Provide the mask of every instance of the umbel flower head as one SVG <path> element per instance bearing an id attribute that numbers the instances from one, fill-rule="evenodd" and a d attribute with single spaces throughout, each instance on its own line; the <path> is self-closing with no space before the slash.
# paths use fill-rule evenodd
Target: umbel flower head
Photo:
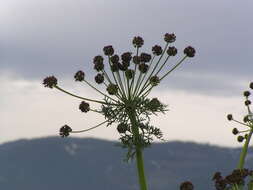
<path id="1" fill-rule="evenodd" d="M 225 177 L 221 176 L 221 174 L 220 172 L 216 172 L 213 177 L 212 180 L 213 180 L 215 184 L 216 190 L 222 190 L 233 189 L 237 186 L 241 186 L 244 185 L 245 181 L 245 180 L 248 176 L 250 177 L 253 173 L 253 171 L 252 171 L 248 169 L 243 168 L 241 169 L 237 169 L 233 170 L 231 174 L 230 174 Z"/>
<path id="2" fill-rule="evenodd" d="M 247 129 L 245 130 L 238 130 L 237 128 L 233 128 L 232 132 L 234 135 L 238 135 L 237 137 L 237 141 L 240 142 L 242 142 L 248 138 L 250 138 L 253 131 L 253 113 L 252 113 L 250 105 L 251 105 L 251 100 L 250 102 L 249 98 L 251 94 L 249 90 L 243 92 L 243 96 L 245 97 L 244 105 L 245 105 L 247 110 L 247 114 L 243 117 L 243 121 L 241 122 L 235 119 L 234 119 L 232 114 L 228 114 L 227 116 L 227 120 L 236 122 L 245 127 L 246 125 Z M 252 83 L 250 83 L 250 89 Z"/>
<path id="3" fill-rule="evenodd" d="M 53 75 L 44 79 L 43 83 L 45 87 L 54 88 L 74 97 L 82 100 L 79 106 L 80 111 L 85 113 L 90 112 L 95 112 L 104 116 L 105 120 L 97 125 L 90 128 L 78 131 L 72 130 L 67 124 L 60 128 L 60 135 L 65 138 L 71 133 L 81 133 L 98 127 L 105 123 L 108 127 L 116 123 L 116 129 L 119 133 L 122 146 L 128 148 L 129 159 L 134 154 L 136 150 L 142 149 L 150 145 L 154 138 L 162 139 L 162 131 L 157 127 L 150 125 L 150 116 L 167 111 L 166 106 L 157 97 L 153 98 L 147 98 L 153 88 L 157 87 L 164 79 L 169 74 L 177 68 L 187 59 L 195 56 L 195 49 L 190 46 L 186 47 L 181 53 L 182 57 L 176 64 L 165 64 L 171 59 L 178 54 L 177 48 L 169 45 L 176 41 L 176 35 L 173 33 L 167 33 L 163 36 L 165 43 L 164 47 L 157 45 L 152 46 L 151 53 L 142 52 L 141 48 L 144 44 L 143 38 L 139 36 L 135 36 L 132 41 L 133 46 L 133 50 L 124 52 L 120 56 L 116 54 L 112 45 L 107 45 L 102 49 L 104 56 L 98 55 L 93 58 L 93 67 L 96 73 L 93 79 L 99 85 L 99 89 L 87 80 L 83 71 L 79 70 L 74 76 L 74 80 L 85 83 L 102 96 L 102 100 L 96 100 L 92 98 L 79 96 L 63 89 L 57 84 L 57 80 Z M 194 187 L 186 182 L 181 189 L 186 190 L 190 190 Z M 93 109 L 91 103 L 98 103 L 101 107 L 97 109 Z"/>

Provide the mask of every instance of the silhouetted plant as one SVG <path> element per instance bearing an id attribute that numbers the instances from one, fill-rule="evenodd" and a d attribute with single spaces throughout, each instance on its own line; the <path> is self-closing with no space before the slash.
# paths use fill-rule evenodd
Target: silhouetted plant
<path id="1" fill-rule="evenodd" d="M 166 63 L 169 58 L 177 55 L 177 49 L 173 46 L 168 46 L 172 43 L 175 42 L 176 38 L 175 34 L 165 33 L 164 38 L 166 43 L 164 48 L 158 45 L 153 46 L 151 50 L 153 55 L 143 52 L 140 53 L 140 48 L 144 45 L 144 40 L 138 36 L 133 38 L 132 43 L 136 51 L 134 56 L 132 52 L 125 52 L 120 56 L 115 53 L 114 48 L 110 45 L 103 47 L 105 58 L 100 55 L 95 56 L 93 60 L 94 68 L 97 73 L 94 79 L 98 85 L 104 85 L 107 92 L 101 91 L 86 80 L 84 71 L 78 71 L 74 76 L 75 81 L 84 82 L 104 97 L 101 101 L 76 95 L 65 90 L 60 87 L 57 80 L 54 76 L 50 76 L 44 79 L 43 83 L 45 87 L 54 88 L 72 96 L 82 100 L 79 109 L 84 113 L 91 111 L 104 115 L 105 121 L 93 127 L 78 131 L 73 130 L 67 124 L 60 128 L 60 135 L 65 138 L 71 133 L 81 133 L 98 127 L 104 124 L 109 126 L 117 122 L 117 130 L 120 135 L 120 140 L 123 147 L 128 148 L 127 159 L 136 158 L 140 189 L 147 190 L 142 152 L 145 147 L 150 146 L 154 138 L 162 139 L 162 133 L 160 129 L 150 124 L 150 116 L 158 113 L 167 111 L 167 106 L 160 102 L 158 98 L 149 98 L 147 97 L 153 88 L 159 85 L 159 83 L 183 62 L 187 58 L 195 57 L 195 49 L 189 46 L 184 49 L 184 56 L 174 65 L 168 70 Z M 101 104 L 101 109 L 92 109 L 88 102 L 92 102 Z M 182 190 L 190 190 L 191 186 L 189 183 L 182 186 Z M 109 72 L 104 68 L 109 68 Z M 107 64 L 104 63 L 107 58 Z M 164 73 L 161 72 L 165 69 Z"/>
<path id="2" fill-rule="evenodd" d="M 241 190 L 245 187 L 249 190 L 253 190 L 253 170 L 251 170 L 244 168 L 245 161 L 247 154 L 249 146 L 249 143 L 252 136 L 253 130 L 253 115 L 250 107 L 251 103 L 251 102 L 248 97 L 252 94 L 248 91 L 244 91 L 242 95 L 246 98 L 244 103 L 247 109 L 247 114 L 243 117 L 243 121 L 242 122 L 235 119 L 234 119 L 232 114 L 228 114 L 226 118 L 230 121 L 233 121 L 242 125 L 248 128 L 245 130 L 238 130 L 237 128 L 233 128 L 232 132 L 234 135 L 238 135 L 237 137 L 237 141 L 241 143 L 241 142 L 245 141 L 241 151 L 240 156 L 238 163 L 237 168 L 232 171 L 233 172 L 225 177 L 221 176 L 221 172 L 216 172 L 214 175 L 212 180 L 214 181 L 216 190 Z M 247 187 L 245 183 L 247 177 L 249 177 L 250 178 L 247 185 Z M 252 90 L 253 88 L 253 82 L 251 82 L 249 86 Z M 180 189 L 181 190 L 181 186 Z"/>

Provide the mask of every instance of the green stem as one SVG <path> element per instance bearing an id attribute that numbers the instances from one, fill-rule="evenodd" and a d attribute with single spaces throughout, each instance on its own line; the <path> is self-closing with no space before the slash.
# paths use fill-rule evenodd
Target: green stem
<path id="1" fill-rule="evenodd" d="M 80 133 L 89 131 L 98 127 L 102 125 L 107 122 L 109 121 L 107 120 L 95 126 L 91 127 L 87 129 L 76 131 L 72 131 L 69 133 Z"/>
<path id="2" fill-rule="evenodd" d="M 139 136 L 140 136 L 138 127 L 138 123 L 136 119 L 136 115 L 134 111 L 130 111 L 128 114 L 131 122 L 131 125 L 134 137 L 134 141 L 136 142 L 136 160 L 138 175 L 139 180 L 140 190 L 147 190 L 146 178 L 145 177 L 144 164 L 143 160 L 142 149 L 138 142 Z"/>
<path id="3" fill-rule="evenodd" d="M 239 169 L 243 169 L 245 161 L 245 160 L 247 153 L 249 144 L 253 131 L 253 126 L 252 126 L 250 131 L 247 137 L 241 152 L 239 162 L 237 168 Z"/>
<path id="4" fill-rule="evenodd" d="M 101 101 L 99 101 L 91 99 L 86 98 L 79 96 L 78 96 L 67 91 L 63 89 L 56 85 L 54 87 L 59 90 L 67 94 L 80 99 L 84 100 L 98 103 L 108 105 L 117 105 L 115 104 L 111 104 Z"/>
<path id="5" fill-rule="evenodd" d="M 87 81 L 85 79 L 84 82 L 90 86 L 92 88 L 101 94 L 115 102 L 116 102 L 118 101 L 108 96 L 96 88 Z"/>

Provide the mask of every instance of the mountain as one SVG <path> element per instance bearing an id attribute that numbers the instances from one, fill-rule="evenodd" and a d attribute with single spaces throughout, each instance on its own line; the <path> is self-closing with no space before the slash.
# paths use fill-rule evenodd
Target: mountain
<path id="1" fill-rule="evenodd" d="M 20 140 L 0 145 L 0 189 L 3 190 L 104 190 L 138 190 L 138 184 L 135 165 L 134 161 L 128 163 L 123 161 L 127 150 L 117 146 L 117 142 L 87 138 L 69 138 L 50 137 L 30 140 Z M 215 189 L 211 180 L 213 175 L 216 171 L 220 171 L 225 175 L 232 171 L 235 167 L 239 157 L 240 149 L 236 148 L 226 148 L 208 145 L 185 142 L 154 143 L 150 148 L 145 149 L 144 156 L 147 177 L 150 190 L 178 190 L 181 182 L 188 180 L 193 182 L 196 190 L 211 189 Z M 253 165 L 253 160 L 252 155 L 248 155 L 247 165 Z"/>

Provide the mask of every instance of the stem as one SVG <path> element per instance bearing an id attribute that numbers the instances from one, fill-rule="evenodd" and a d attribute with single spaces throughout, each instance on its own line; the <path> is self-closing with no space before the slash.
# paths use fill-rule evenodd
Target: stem
<path id="1" fill-rule="evenodd" d="M 140 134 L 139 135 L 138 123 L 136 119 L 136 115 L 134 111 L 132 110 L 128 113 L 131 123 L 131 125 L 134 137 L 134 141 L 137 142 L 136 145 L 136 161 L 138 173 L 140 189 L 143 190 L 147 190 L 146 178 L 145 177 L 144 164 L 143 160 L 142 149 L 139 144 L 138 141 Z"/>
<path id="2" fill-rule="evenodd" d="M 86 83 L 92 88 L 101 94 L 110 99 L 113 101 L 117 102 L 118 101 L 108 96 L 93 86 L 87 81 L 85 80 L 83 81 Z"/>
<path id="3" fill-rule="evenodd" d="M 80 133 L 88 131 L 96 128 L 102 125 L 107 122 L 109 121 L 107 120 L 95 126 L 91 127 L 87 129 L 76 131 L 72 131 L 69 133 Z"/>
<path id="4" fill-rule="evenodd" d="M 246 139 L 246 141 L 242 149 L 240 156 L 239 162 L 237 168 L 239 169 L 243 169 L 245 161 L 245 160 L 247 153 L 250 140 L 253 132 L 253 128 L 251 126 L 251 129 Z"/>
<path id="5" fill-rule="evenodd" d="M 80 99 L 84 100 L 98 103 L 108 105 L 117 105 L 115 104 L 111 104 L 101 101 L 90 99 L 79 96 L 76 95 L 69 92 L 65 90 L 63 90 L 63 89 L 56 85 L 54 87 L 59 90 L 67 94 Z"/>
<path id="6" fill-rule="evenodd" d="M 160 81 L 164 78 L 175 69 L 188 57 L 186 56 L 184 56 L 176 65 L 163 76 L 160 80 Z"/>

